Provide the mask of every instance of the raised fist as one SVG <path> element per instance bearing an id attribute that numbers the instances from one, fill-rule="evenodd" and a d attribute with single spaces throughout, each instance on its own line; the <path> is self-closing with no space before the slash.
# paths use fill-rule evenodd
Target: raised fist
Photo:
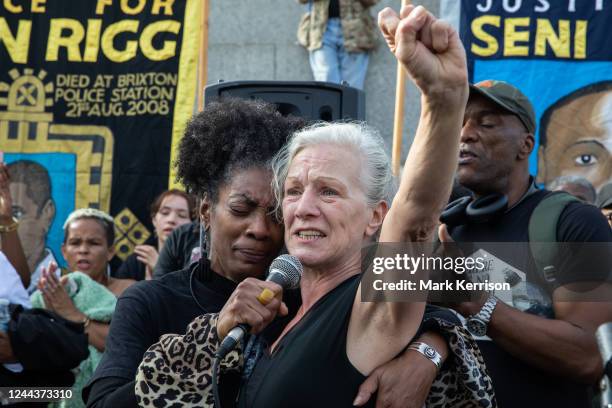
<path id="1" fill-rule="evenodd" d="M 465 51 L 458 34 L 447 22 L 437 19 L 422 6 L 407 5 L 403 7 L 399 16 L 390 8 L 383 9 L 378 16 L 379 27 L 391 51 L 402 65 L 423 94 L 427 96 L 440 95 L 444 97 L 453 96 L 448 94 L 456 93 L 466 96 L 468 88 L 468 77 Z"/>

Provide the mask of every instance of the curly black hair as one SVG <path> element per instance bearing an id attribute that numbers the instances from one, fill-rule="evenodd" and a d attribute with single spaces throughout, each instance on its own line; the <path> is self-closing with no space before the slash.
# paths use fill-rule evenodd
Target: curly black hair
<path id="1" fill-rule="evenodd" d="M 277 111 L 275 106 L 260 100 L 250 100 L 235 98 L 225 98 L 206 105 L 205 109 L 195 115 L 188 124 L 184 136 L 180 142 L 178 158 L 175 163 L 177 170 L 177 179 L 191 192 L 200 196 L 207 195 L 213 203 L 217 202 L 219 188 L 229 180 L 233 171 L 258 167 L 268 166 L 271 159 L 285 143 L 291 134 L 305 125 L 305 121 L 301 118 L 290 116 L 284 117 Z"/>

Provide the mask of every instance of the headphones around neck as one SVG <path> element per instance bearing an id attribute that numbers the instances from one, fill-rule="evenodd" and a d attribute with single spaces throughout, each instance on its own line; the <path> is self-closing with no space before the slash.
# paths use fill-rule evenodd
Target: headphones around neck
<path id="1" fill-rule="evenodd" d="M 499 218 L 505 213 L 518 205 L 531 195 L 539 191 L 532 176 L 530 178 L 530 186 L 519 200 L 512 207 L 508 208 L 508 197 L 501 193 L 494 193 L 475 199 L 471 196 L 465 196 L 455 200 L 448 204 L 441 214 L 440 218 L 440 222 L 452 226 L 464 225 L 471 223 L 485 223 L 493 221 Z"/>
<path id="2" fill-rule="evenodd" d="M 506 195 L 499 193 L 494 193 L 474 200 L 472 196 L 465 196 L 451 202 L 446 207 L 442 212 L 440 218 L 441 222 L 450 226 L 454 226 L 472 223 L 484 223 L 489 222 L 498 218 L 508 210 L 508 199 Z"/>

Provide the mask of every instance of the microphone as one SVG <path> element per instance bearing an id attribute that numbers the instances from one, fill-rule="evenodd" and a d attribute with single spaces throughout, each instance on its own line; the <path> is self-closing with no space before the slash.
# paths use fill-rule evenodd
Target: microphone
<path id="1" fill-rule="evenodd" d="M 269 272 L 266 281 L 274 282 L 281 286 L 284 290 L 291 289 L 295 289 L 299 287 L 302 272 L 303 268 L 299 260 L 295 257 L 284 253 L 273 260 L 269 268 Z M 216 358 L 223 359 L 238 343 L 250 329 L 249 324 L 240 324 L 231 330 L 224 339 L 218 349 L 215 355 Z"/>

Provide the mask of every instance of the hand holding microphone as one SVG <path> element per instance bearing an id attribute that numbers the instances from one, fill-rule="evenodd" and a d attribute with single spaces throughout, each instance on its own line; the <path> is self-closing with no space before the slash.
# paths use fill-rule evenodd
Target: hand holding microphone
<path id="1" fill-rule="evenodd" d="M 226 303 L 220 313 L 217 328 L 217 333 L 222 342 L 216 354 L 221 358 L 235 346 L 247 332 L 255 334 L 261 332 L 277 315 L 284 316 L 289 312 L 282 299 L 283 290 L 298 288 L 302 271 L 302 267 L 298 259 L 289 255 L 281 255 L 274 260 L 270 266 L 269 273 L 265 282 L 254 278 L 248 278 L 239 284 Z"/>
<path id="2" fill-rule="evenodd" d="M 258 333 L 264 328 L 278 315 L 283 316 L 288 313 L 287 307 L 282 301 L 283 288 L 279 285 L 272 282 L 263 281 L 253 278 L 248 278 L 239 284 L 226 303 L 220 313 L 217 327 L 217 331 L 220 339 L 224 339 L 232 329 L 240 324 L 249 324 L 251 333 Z"/>

